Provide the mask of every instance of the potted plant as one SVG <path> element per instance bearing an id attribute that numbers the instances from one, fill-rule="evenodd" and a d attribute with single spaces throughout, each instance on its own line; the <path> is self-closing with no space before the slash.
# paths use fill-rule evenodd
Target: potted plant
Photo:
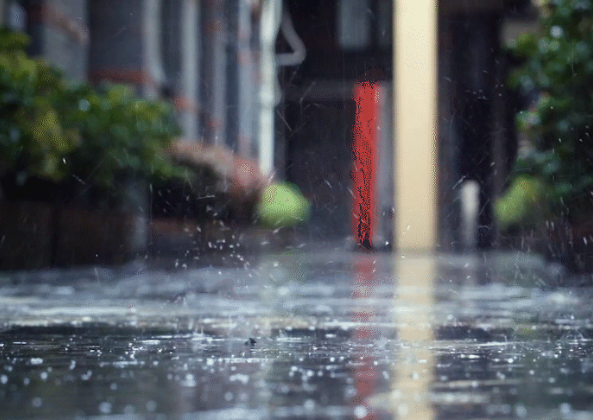
<path id="1" fill-rule="evenodd" d="M 148 192 L 147 183 L 183 176 L 183 170 L 172 163 L 164 153 L 179 130 L 172 117 L 172 109 L 167 103 L 138 99 L 131 87 L 105 85 L 96 90 L 85 84 L 74 85 L 67 82 L 60 72 L 41 61 L 28 58 L 24 51 L 28 41 L 25 35 L 0 28 L 0 228 L 3 237 L 0 264 L 4 267 L 29 267 L 100 262 L 106 263 L 123 262 L 143 243 L 138 234 L 130 234 L 130 230 L 142 230 L 134 213 L 150 211 L 145 203 Z M 127 239 L 136 237 L 135 244 Z"/>

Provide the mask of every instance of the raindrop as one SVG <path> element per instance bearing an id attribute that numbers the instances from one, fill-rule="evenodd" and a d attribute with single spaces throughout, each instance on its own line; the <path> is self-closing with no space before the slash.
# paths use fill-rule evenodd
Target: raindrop
<path id="1" fill-rule="evenodd" d="M 79 109 L 84 112 L 85 112 L 89 110 L 91 105 L 89 101 L 85 99 L 81 99 L 78 104 Z"/>
<path id="2" fill-rule="evenodd" d="M 135 412 L 136 411 L 134 406 L 129 404 L 125 406 L 123 410 L 124 414 L 134 414 Z"/>
<path id="3" fill-rule="evenodd" d="M 520 418 L 522 418 L 526 417 L 527 413 L 527 409 L 523 405 L 519 404 L 515 407 L 515 411 L 516 415 Z"/>
<path id="4" fill-rule="evenodd" d="M 551 36 L 555 38 L 558 38 L 562 36 L 563 35 L 563 31 L 561 27 L 557 25 L 555 25 L 551 28 L 550 32 Z"/>
<path id="5" fill-rule="evenodd" d="M 110 414 L 112 409 L 112 407 L 111 403 L 107 402 L 101 402 L 99 405 L 99 411 L 103 414 Z"/>
<path id="6" fill-rule="evenodd" d="M 355 395 L 356 397 L 357 392 L 355 387 L 350 385 L 346 387 L 344 393 L 346 398 L 353 398 Z"/>
<path id="7" fill-rule="evenodd" d="M 244 385 L 246 385 L 249 381 L 249 376 L 244 374 L 233 374 L 235 375 L 231 375 L 229 379 L 232 382 L 236 382 L 234 381 L 240 382 Z"/>
<path id="8" fill-rule="evenodd" d="M 570 414 L 571 410 L 571 405 L 568 403 L 561 403 L 559 409 L 560 407 L 560 411 L 563 415 L 567 415 Z"/>

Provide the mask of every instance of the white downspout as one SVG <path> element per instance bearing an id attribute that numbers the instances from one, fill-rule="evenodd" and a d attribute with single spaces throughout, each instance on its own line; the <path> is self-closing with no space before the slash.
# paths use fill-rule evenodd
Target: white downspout
<path id="1" fill-rule="evenodd" d="M 161 51 L 161 0 L 145 0 L 142 10 L 142 23 L 143 55 L 144 59 L 143 68 L 147 72 L 150 79 L 147 84 L 142 87 L 144 96 L 151 98 L 158 97 L 160 93 L 159 90 L 166 78 L 160 55 Z"/>
<path id="2" fill-rule="evenodd" d="M 277 100 L 277 83 L 276 62 L 275 45 L 282 14 L 282 5 L 281 0 L 264 0 L 262 6 L 259 35 L 260 41 L 260 90 L 259 94 L 260 104 L 259 129 L 259 165 L 263 175 L 272 176 L 274 164 L 274 112 Z"/>
<path id="3" fill-rule="evenodd" d="M 181 74 L 183 94 L 188 101 L 189 107 L 181 110 L 181 124 L 184 136 L 191 139 L 197 138 L 197 128 L 196 119 L 197 113 L 195 107 L 197 100 L 198 60 L 198 31 L 196 19 L 198 9 L 195 1 L 191 0 L 183 0 L 181 5 L 182 9 L 181 16 Z"/>

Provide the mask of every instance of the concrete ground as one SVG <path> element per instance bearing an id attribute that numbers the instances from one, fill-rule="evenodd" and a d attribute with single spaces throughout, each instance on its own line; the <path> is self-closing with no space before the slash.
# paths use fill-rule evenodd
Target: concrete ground
<path id="1" fill-rule="evenodd" d="M 205 419 L 331 418 L 466 419 L 593 419 L 593 289 L 567 277 L 563 270 L 535 256 L 516 253 L 495 253 L 465 256 L 362 253 L 325 245 L 296 247 L 260 255 L 234 255 L 232 268 L 222 262 L 208 266 L 135 262 L 122 267 L 0 273 L 0 418 Z"/>

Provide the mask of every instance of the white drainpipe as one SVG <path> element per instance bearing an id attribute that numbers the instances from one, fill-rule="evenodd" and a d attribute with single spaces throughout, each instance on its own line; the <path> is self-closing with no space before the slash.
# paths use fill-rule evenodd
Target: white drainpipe
<path id="1" fill-rule="evenodd" d="M 142 20 L 143 40 L 143 53 L 144 61 L 143 65 L 155 84 L 149 83 L 142 87 L 145 96 L 152 98 L 159 96 L 159 89 L 165 80 L 165 73 L 162 64 L 160 55 L 161 47 L 161 20 L 160 18 L 161 0 L 145 0 L 142 11 L 143 13 Z"/>
<path id="2" fill-rule="evenodd" d="M 276 65 L 275 44 L 281 20 L 282 12 L 282 5 L 281 0 L 263 0 L 260 24 L 260 90 L 259 94 L 260 102 L 259 130 L 258 134 L 259 138 L 259 163 L 262 173 L 268 176 L 273 174 L 274 160 L 274 113 L 277 100 L 277 78 Z"/>

